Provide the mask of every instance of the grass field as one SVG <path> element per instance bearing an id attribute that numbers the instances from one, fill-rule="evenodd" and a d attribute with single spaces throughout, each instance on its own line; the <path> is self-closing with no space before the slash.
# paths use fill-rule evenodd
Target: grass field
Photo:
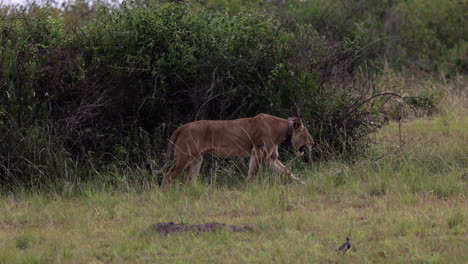
<path id="1" fill-rule="evenodd" d="M 317 163 L 294 169 L 306 181 L 305 185 L 283 184 L 273 175 L 264 172 L 257 183 L 247 183 L 242 180 L 234 186 L 225 186 L 204 181 L 191 185 L 178 185 L 164 192 L 155 186 L 122 189 L 100 188 L 93 184 L 80 186 L 80 195 L 45 194 L 28 192 L 0 195 L 0 263 L 320 263 L 468 263 L 468 118 L 466 114 L 449 112 L 430 118 L 416 119 L 402 123 L 401 140 L 397 124 L 392 123 L 375 136 L 377 143 L 365 158 L 352 162 L 338 162 Z M 233 233 L 226 231 L 210 233 L 182 233 L 166 237 L 157 234 L 151 227 L 155 222 L 172 222 L 195 224 L 215 221 L 250 226 L 251 232 Z M 345 241 L 346 235 L 351 237 L 352 249 L 343 255 L 335 253 L 336 248 Z"/>

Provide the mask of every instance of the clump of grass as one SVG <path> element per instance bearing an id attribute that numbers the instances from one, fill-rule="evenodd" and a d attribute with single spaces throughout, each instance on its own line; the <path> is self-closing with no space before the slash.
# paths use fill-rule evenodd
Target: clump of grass
<path id="1" fill-rule="evenodd" d="M 374 196 L 378 196 L 385 195 L 387 192 L 387 183 L 385 182 L 381 182 L 377 181 L 370 184 L 368 191 L 369 195 Z"/>
<path id="2" fill-rule="evenodd" d="M 458 212 L 453 215 L 449 216 L 447 219 L 447 224 L 450 229 L 452 229 L 454 228 L 462 225 L 464 218 L 463 214 L 459 212 Z"/>
<path id="3" fill-rule="evenodd" d="M 349 181 L 348 174 L 343 171 L 340 171 L 334 175 L 333 178 L 333 182 L 335 186 L 336 187 L 344 185 Z"/>
<path id="4" fill-rule="evenodd" d="M 28 248 L 33 238 L 31 234 L 29 233 L 23 232 L 17 236 L 15 241 L 15 245 L 17 249 L 24 250 Z"/>

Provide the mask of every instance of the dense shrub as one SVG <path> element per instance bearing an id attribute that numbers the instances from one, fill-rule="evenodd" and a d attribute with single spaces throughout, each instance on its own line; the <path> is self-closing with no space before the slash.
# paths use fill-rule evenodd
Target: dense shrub
<path id="1" fill-rule="evenodd" d="M 179 124 L 200 119 L 227 119 L 249 116 L 264 112 L 280 116 L 301 115 L 313 124 L 312 129 L 326 148 L 327 154 L 354 149 L 359 139 L 371 131 L 368 126 L 372 118 L 353 108 L 364 100 L 362 94 L 355 96 L 356 89 L 348 84 L 352 81 L 351 70 L 359 44 L 340 43 L 322 36 L 311 25 L 291 24 L 261 11 L 245 11 L 232 15 L 226 12 L 215 12 L 191 9 L 184 5 L 167 4 L 155 9 L 125 7 L 112 13 L 104 12 L 84 32 L 79 45 L 86 50 L 84 54 L 88 75 L 106 75 L 110 81 L 104 89 L 112 104 L 107 105 L 100 124 L 107 126 L 99 128 L 110 140 L 107 148 L 99 150 L 110 152 L 118 142 L 120 149 L 133 149 L 131 142 L 135 140 L 143 140 L 148 136 L 130 132 L 140 127 L 154 138 L 166 138 Z M 358 122 L 349 122 L 351 109 Z M 132 135 L 137 135 L 136 139 L 128 139 Z M 107 142 L 102 137 L 100 143 Z M 319 150 L 319 156 L 325 153 Z M 323 112 L 319 117 L 316 112 Z"/>
<path id="2" fill-rule="evenodd" d="M 124 149 L 132 148 L 127 143 L 138 139 L 121 139 L 141 134 L 130 132 L 141 127 L 155 138 L 166 138 L 173 129 L 182 123 L 202 119 L 227 119 L 249 116 L 262 112 L 267 112 L 285 117 L 298 113 L 298 106 L 307 106 L 305 94 L 311 89 L 326 89 L 326 82 L 338 87 L 350 79 L 349 72 L 353 53 L 332 41 L 328 41 L 309 25 L 286 25 L 273 16 L 263 12 L 248 11 L 232 15 L 226 12 L 214 12 L 191 9 L 181 4 L 166 4 L 156 9 L 123 7 L 111 13 L 103 11 L 95 22 L 89 25 L 78 37 L 75 44 L 84 49 L 83 56 L 87 76 L 101 76 L 99 87 L 87 86 L 80 92 L 101 89 L 100 95 L 90 96 L 95 99 L 102 96 L 106 102 L 96 116 L 100 120 L 90 125 L 91 136 L 102 134 L 99 143 L 109 142 L 101 151 L 111 152 L 117 143 Z M 350 99 L 337 97 L 335 93 L 317 93 L 311 95 L 316 102 L 325 94 L 337 102 Z M 320 100 L 325 103 L 331 100 Z"/>
<path id="3" fill-rule="evenodd" d="M 376 72 L 381 58 L 388 55 L 390 62 L 406 67 L 410 63 L 400 60 L 405 55 L 427 69 L 441 69 L 446 72 L 464 70 L 466 66 L 459 56 L 466 48 L 466 44 L 455 37 L 461 30 L 454 26 L 458 20 L 450 20 L 444 25 L 430 26 L 435 21 L 442 21 L 457 5 L 450 3 L 437 12 L 431 9 L 421 11 L 421 3 L 417 1 L 402 2 L 366 0 L 346 4 L 342 1 L 317 1 L 304 2 L 288 1 L 284 4 L 274 3 L 249 3 L 262 9 L 244 9 L 235 4 L 234 8 L 219 10 L 220 6 L 232 5 L 228 0 L 214 6 L 209 0 L 204 8 L 201 4 L 165 3 L 158 1 L 136 1 L 109 8 L 91 6 L 79 1 L 62 10 L 34 5 L 27 9 L 0 9 L 0 136 L 5 139 L 0 146 L 0 183 L 5 186 L 35 185 L 84 179 L 93 171 L 112 168 L 115 163 L 141 167 L 149 161 L 162 159 L 157 153 L 164 150 L 168 136 L 178 125 L 198 119 L 228 119 L 250 116 L 263 112 L 283 117 L 298 115 L 306 120 L 318 144 L 313 156 L 317 159 L 324 159 L 337 154 L 354 153 L 365 145 L 367 136 L 383 122 L 377 113 L 385 100 L 374 100 L 372 89 L 356 81 L 355 70 L 362 66 L 378 65 L 370 70 Z M 433 33 L 427 34 L 412 30 L 414 24 Z M 419 51 L 418 42 L 425 42 Z M 83 19 L 72 22 L 82 15 Z"/>
<path id="4" fill-rule="evenodd" d="M 428 1 L 415 0 L 400 3 L 395 9 L 395 16 L 398 16 L 399 37 L 402 39 L 398 46 L 405 51 L 400 54 L 400 59 L 411 60 L 419 67 L 431 71 L 435 70 L 446 73 L 467 72 L 468 68 L 468 23 L 466 19 L 468 9 L 466 2 L 449 0 L 434 0 Z"/>
<path id="5" fill-rule="evenodd" d="M 86 47 L 89 57 L 88 62 L 91 70 L 108 72 L 117 85 L 112 88 L 112 94 L 122 100 L 120 104 L 116 106 L 124 116 L 130 116 L 142 123 L 145 128 L 151 128 L 156 124 L 168 120 L 185 121 L 210 117 L 224 118 L 251 114 L 259 109 L 253 110 L 251 106 L 256 100 L 261 102 L 263 97 L 259 88 L 264 86 L 261 78 L 266 78 L 275 65 L 289 55 L 287 46 L 290 35 L 280 29 L 280 24 L 271 17 L 261 13 L 248 13 L 231 16 L 226 13 L 196 12 L 182 5 L 169 4 L 157 9 L 125 8 L 111 15 L 105 14 L 84 33 L 90 41 L 83 43 Z M 177 108 L 167 107 L 177 104 Z"/>
<path id="6" fill-rule="evenodd" d="M 72 164 L 70 158 L 61 141 L 54 137 L 48 121 L 50 110 L 50 97 L 45 88 L 52 87 L 60 87 L 62 82 L 60 72 L 51 68 L 49 63 L 51 54 L 66 39 L 60 21 L 50 18 L 48 9 L 41 9 L 29 15 L 15 13 L 5 19 L 0 20 L 0 92 L 0 186 L 7 186 L 11 185 L 22 187 L 47 185 L 58 180 L 64 180 L 68 170 L 72 171 L 72 166 L 67 168 L 68 163 Z M 57 60 L 52 63 L 63 63 Z"/>
<path id="7" fill-rule="evenodd" d="M 365 61 L 385 58 L 396 68 L 416 68 L 431 72 L 442 72 L 448 75 L 452 75 L 457 72 L 467 72 L 467 46 L 468 24 L 466 19 L 467 5 L 463 1 L 451 0 L 431 0 L 387 1 L 375 0 L 353 1 L 341 1 L 312 0 L 308 1 L 289 1 L 279 8 L 291 18 L 314 25 L 322 35 L 339 40 L 348 45 L 359 44 L 362 49 L 358 49 L 359 60 Z"/>

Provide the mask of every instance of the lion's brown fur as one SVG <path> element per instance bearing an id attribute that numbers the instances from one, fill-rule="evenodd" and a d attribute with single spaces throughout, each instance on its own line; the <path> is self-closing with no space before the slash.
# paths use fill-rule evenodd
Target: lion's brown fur
<path id="1" fill-rule="evenodd" d="M 287 140 L 288 120 L 265 114 L 260 114 L 254 117 L 231 120 L 204 120 L 192 122 L 184 125 L 175 130 L 170 139 L 168 145 L 166 159 L 162 168 L 155 173 L 161 173 L 167 168 L 173 147 L 175 147 L 174 152 L 175 160 L 174 164 L 164 178 L 163 185 L 166 186 L 185 169 L 189 167 L 189 178 L 194 179 L 198 174 L 203 158 L 203 153 L 210 152 L 220 158 L 237 158 L 250 157 L 248 179 L 254 178 L 260 166 L 267 166 L 278 174 L 282 174 L 286 170 L 284 166 L 278 159 L 278 145 Z M 292 146 L 297 154 L 302 146 L 310 148 L 314 142 L 307 129 L 299 118 L 295 118 L 291 140 Z M 292 178 L 297 179 L 294 175 L 290 174 Z"/>

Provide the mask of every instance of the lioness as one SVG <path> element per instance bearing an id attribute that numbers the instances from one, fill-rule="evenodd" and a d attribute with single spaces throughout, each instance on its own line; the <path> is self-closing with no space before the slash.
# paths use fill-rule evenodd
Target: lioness
<path id="1" fill-rule="evenodd" d="M 248 176 L 249 181 L 253 179 L 261 166 L 266 166 L 278 174 L 286 173 L 294 180 L 302 181 L 287 170 L 279 160 L 278 145 L 283 142 L 290 141 L 297 156 L 302 156 L 306 147 L 310 149 L 314 142 L 308 130 L 300 119 L 295 117 L 284 119 L 266 114 L 259 114 L 255 117 L 230 120 L 204 120 L 188 123 L 176 129 L 170 138 L 167 149 L 167 154 L 162 168 L 154 173 L 161 173 L 165 171 L 169 163 L 173 146 L 175 146 L 174 154 L 175 158 L 175 163 L 163 179 L 163 186 L 169 186 L 174 178 L 181 174 L 185 168 L 189 167 L 188 177 L 193 181 L 198 175 L 203 159 L 203 153 L 210 152 L 221 158 L 241 158 L 250 156 Z"/>

